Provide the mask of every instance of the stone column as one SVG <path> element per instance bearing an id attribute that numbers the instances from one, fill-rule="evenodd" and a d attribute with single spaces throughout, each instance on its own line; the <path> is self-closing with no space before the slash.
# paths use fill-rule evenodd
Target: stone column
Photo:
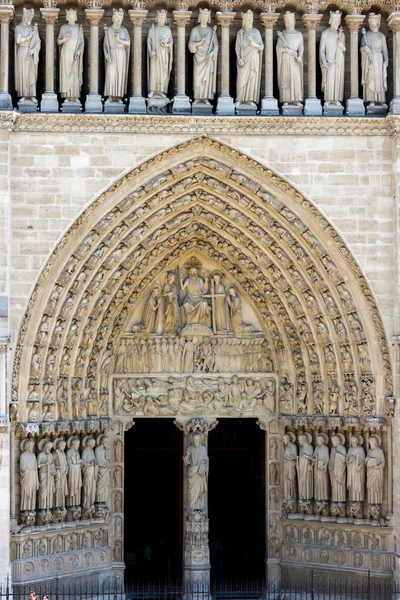
<path id="1" fill-rule="evenodd" d="M 133 37 L 131 65 L 132 95 L 129 102 L 128 112 L 131 113 L 142 114 L 147 112 L 145 99 L 142 95 L 142 27 L 146 19 L 148 10 L 136 9 L 133 10 L 129 10 L 129 14 L 133 27 Z"/>
<path id="2" fill-rule="evenodd" d="M 394 82 L 393 89 L 393 98 L 390 104 L 389 113 L 394 114 L 400 114 L 400 74 L 398 68 L 400 64 L 400 12 L 392 12 L 387 21 L 388 26 L 393 33 L 393 78 Z"/>
<path id="3" fill-rule="evenodd" d="M 275 116 L 279 115 L 278 103 L 273 93 L 273 59 L 274 55 L 273 40 L 273 29 L 279 17 L 279 13 L 270 12 L 265 13 L 261 13 L 260 16 L 261 21 L 265 29 L 265 95 L 262 101 L 260 114 L 264 116 Z"/>
<path id="4" fill-rule="evenodd" d="M 53 7 L 40 9 L 43 19 L 46 25 L 46 55 L 45 88 L 45 92 L 42 97 L 40 108 L 41 112 L 58 112 L 59 108 L 57 96 L 54 91 L 54 24 L 58 21 L 59 8 Z"/>
<path id="5" fill-rule="evenodd" d="M 90 24 L 90 60 L 89 93 L 86 98 L 85 108 L 85 112 L 90 113 L 101 113 L 103 110 L 102 98 L 98 92 L 99 84 L 98 80 L 99 60 L 99 25 L 104 14 L 104 10 L 100 8 L 92 8 L 88 9 L 85 9 L 86 16 L 89 24 Z"/>
<path id="6" fill-rule="evenodd" d="M 235 114 L 234 102 L 232 97 L 230 95 L 230 67 L 229 30 L 235 16 L 235 12 L 216 12 L 217 21 L 221 27 L 221 93 L 218 99 L 216 112 L 217 114 L 227 116 Z"/>
<path id="7" fill-rule="evenodd" d="M 358 35 L 359 29 L 366 16 L 363 15 L 354 14 L 345 16 L 345 22 L 350 32 L 350 62 L 351 84 L 351 90 L 350 97 L 347 101 L 345 114 L 348 116 L 365 116 L 365 107 L 363 101 L 359 96 L 359 44 Z"/>
<path id="8" fill-rule="evenodd" d="M 9 92 L 9 27 L 14 15 L 14 7 L 11 5 L 0 5 L 1 40 L 0 55 L 0 110 L 12 110 L 13 108 L 11 96 Z"/>
<path id="9" fill-rule="evenodd" d="M 178 29 L 177 34 L 177 88 L 177 93 L 173 100 L 172 111 L 173 114 L 190 114 L 191 110 L 191 106 L 189 98 L 186 94 L 185 76 L 186 38 L 186 26 L 190 21 L 191 11 L 183 10 L 173 11 L 174 22 Z"/>
<path id="10" fill-rule="evenodd" d="M 317 98 L 316 91 L 316 30 L 319 25 L 323 15 L 315 13 L 310 13 L 308 14 L 304 14 L 302 18 L 303 23 L 308 33 L 308 94 L 305 100 L 304 111 L 304 115 L 311 116 L 322 116 L 322 108 L 321 101 Z"/>

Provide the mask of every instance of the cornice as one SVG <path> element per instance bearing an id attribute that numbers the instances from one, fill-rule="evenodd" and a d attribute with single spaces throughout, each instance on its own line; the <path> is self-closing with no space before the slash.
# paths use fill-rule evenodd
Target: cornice
<path id="1" fill-rule="evenodd" d="M 216 116 L 202 117 L 191 115 L 186 116 L 158 115 L 126 115 L 84 114 L 80 115 L 68 114 L 22 114 L 15 111 L 2 111 L 0 115 L 0 130 L 7 130 L 12 132 L 83 133 L 119 133 L 157 135 L 157 134 L 188 135 L 273 136 L 388 136 L 400 134 L 400 116 L 390 115 L 384 118 L 318 117 L 220 117 Z"/>

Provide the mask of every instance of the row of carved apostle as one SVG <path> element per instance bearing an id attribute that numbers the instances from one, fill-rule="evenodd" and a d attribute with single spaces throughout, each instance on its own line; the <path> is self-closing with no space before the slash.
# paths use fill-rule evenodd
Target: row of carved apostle
<path id="1" fill-rule="evenodd" d="M 216 93 L 218 42 L 215 27 L 211 27 L 211 10 L 200 8 L 197 26 L 192 29 L 189 41 L 189 50 L 193 55 L 193 90 L 194 104 L 210 104 Z M 237 34 L 235 47 L 237 59 L 236 103 L 255 105 L 259 102 L 262 65 L 263 41 L 260 33 L 253 25 L 253 11 L 242 12 L 242 27 Z M 285 104 L 299 105 L 304 99 L 302 69 L 304 46 L 302 33 L 295 29 L 295 14 L 287 11 L 284 15 L 285 30 L 278 32 L 277 52 L 280 101 Z M 124 11 L 113 9 L 111 27 L 104 26 L 105 87 L 104 94 L 108 102 L 122 103 L 127 91 L 131 39 L 128 31 L 123 25 Z M 384 104 L 387 85 L 388 52 L 385 35 L 379 31 L 381 16 L 371 12 L 368 18 L 370 31 L 363 30 L 361 46 L 364 101 L 376 104 Z M 60 49 L 60 93 L 66 103 L 79 102 L 83 77 L 83 55 L 85 42 L 82 27 L 77 22 L 77 11 L 69 8 L 66 12 L 66 23 L 61 27 L 57 42 Z M 340 105 L 344 94 L 345 54 L 346 50 L 344 33 L 341 27 L 341 12 L 330 12 L 329 27 L 322 32 L 320 43 L 320 65 L 322 73 L 321 89 L 324 94 L 325 104 Z M 167 16 L 166 10 L 159 10 L 148 34 L 148 97 L 169 103 L 167 96 L 173 60 L 173 42 L 171 28 L 166 24 Z M 41 43 L 36 24 L 32 24 L 34 9 L 24 9 L 22 21 L 15 29 L 16 58 L 15 63 L 15 85 L 18 97 L 36 102 L 37 73 Z"/>

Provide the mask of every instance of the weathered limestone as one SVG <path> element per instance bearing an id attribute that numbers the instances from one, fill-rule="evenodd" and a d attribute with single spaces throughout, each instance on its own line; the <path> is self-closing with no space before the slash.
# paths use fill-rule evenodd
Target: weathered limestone
<path id="1" fill-rule="evenodd" d="M 324 94 L 324 115 L 331 116 L 339 116 L 343 114 L 343 107 L 341 103 L 343 101 L 344 91 L 345 63 L 345 36 L 340 26 L 342 13 L 339 11 L 330 11 L 329 28 L 325 29 L 321 35 L 319 55 L 322 74 L 322 78 L 321 89 Z"/>
<path id="2" fill-rule="evenodd" d="M 387 111 L 386 97 L 387 85 L 387 71 L 389 63 L 389 58 L 386 37 L 383 33 L 379 31 L 381 20 L 381 14 L 370 13 L 368 17 L 369 31 L 362 29 L 361 51 L 361 58 L 362 74 L 361 81 L 363 88 L 363 99 L 367 104 L 367 114 L 372 115 L 385 115 Z"/>
<path id="3" fill-rule="evenodd" d="M 104 25 L 104 40 L 103 45 L 106 64 L 105 75 L 104 96 L 107 98 L 104 105 L 104 111 L 108 113 L 122 113 L 126 111 L 124 102 L 127 91 L 127 87 L 129 66 L 130 44 L 131 44 L 128 30 L 122 24 L 124 16 L 124 9 L 113 9 L 112 20 L 112 24 L 110 28 Z"/>
<path id="4" fill-rule="evenodd" d="M 167 24 L 167 12 L 164 10 L 158 10 L 156 17 L 156 22 L 151 25 L 148 35 L 147 41 L 148 89 L 147 107 L 148 111 L 162 112 L 166 112 L 166 108 L 171 101 L 167 97 L 173 62 L 173 38 L 171 29 Z"/>
<path id="5" fill-rule="evenodd" d="M 302 16 L 302 20 L 307 30 L 308 36 L 308 92 L 304 107 L 304 115 L 311 116 L 322 116 L 322 108 L 321 101 L 317 98 L 316 91 L 316 30 L 319 25 L 323 15 L 315 13 L 307 13 Z"/>
<path id="6" fill-rule="evenodd" d="M 213 101 L 216 91 L 217 66 L 218 48 L 218 41 L 216 33 L 216 26 L 211 27 L 211 11 L 206 8 L 204 9 L 200 8 L 198 19 L 199 24 L 192 29 L 190 36 L 188 45 L 190 53 L 193 54 L 193 95 L 192 112 L 195 114 L 212 114 L 212 106 L 210 101 Z"/>
<path id="7" fill-rule="evenodd" d="M 190 23 L 191 11 L 185 10 L 177 10 L 173 12 L 174 23 L 177 27 L 177 74 L 176 78 L 177 82 L 177 92 L 173 101 L 172 112 L 175 114 L 190 114 L 191 110 L 191 104 L 188 96 L 186 94 L 185 67 L 186 42 L 185 38 L 186 32 L 186 26 Z"/>
<path id="8" fill-rule="evenodd" d="M 297 116 L 302 115 L 303 105 L 303 79 L 302 75 L 304 47 L 303 34 L 295 29 L 295 14 L 288 11 L 284 13 L 284 20 L 285 28 L 282 32 L 278 31 L 278 40 L 276 49 L 278 66 L 278 85 L 280 92 L 280 101 L 282 104 L 282 114 L 286 115 Z"/>
<path id="9" fill-rule="evenodd" d="M 40 9 L 42 17 L 46 25 L 46 64 L 45 91 L 42 97 L 40 108 L 42 112 L 58 112 L 59 109 L 57 96 L 54 91 L 54 26 L 58 19 L 60 8 L 50 7 L 52 8 L 42 8 Z"/>
<path id="10" fill-rule="evenodd" d="M 0 52 L 0 110 L 12 110 L 12 100 L 9 91 L 9 69 L 10 65 L 9 54 L 9 26 L 13 19 L 14 15 L 14 7 L 11 5 L 1 5 L 0 8 L 1 45 Z"/>
<path id="11" fill-rule="evenodd" d="M 221 92 L 217 102 L 217 108 L 216 113 L 222 116 L 233 115 L 235 112 L 233 99 L 230 95 L 230 69 L 229 34 L 230 27 L 234 19 L 236 13 L 232 12 L 217 12 L 216 17 L 221 29 Z"/>
<path id="12" fill-rule="evenodd" d="M 363 101 L 359 96 L 359 70 L 358 66 L 359 54 L 359 48 L 358 31 L 365 18 L 365 15 L 352 14 L 345 16 L 345 22 L 350 32 L 350 53 L 351 75 L 351 86 L 350 97 L 346 103 L 346 114 L 350 116 L 365 116 L 365 107 Z"/>
<path id="13" fill-rule="evenodd" d="M 390 29 L 393 33 L 393 74 L 394 88 L 393 92 L 394 96 L 390 104 L 389 112 L 392 114 L 400 114 L 400 76 L 398 72 L 398 66 L 400 63 L 400 12 L 394 12 L 389 15 L 387 22 Z"/>
<path id="14" fill-rule="evenodd" d="M 129 101 L 129 113 L 134 113 L 141 114 L 146 113 L 146 104 L 145 99 L 142 95 L 142 27 L 146 19 L 148 10 L 134 9 L 129 11 L 129 16 L 133 26 L 133 43 L 131 63 L 132 91 L 132 95 Z"/>
<path id="15" fill-rule="evenodd" d="M 99 26 L 104 14 L 104 10 L 100 8 L 90 8 L 85 10 L 86 17 L 90 27 L 90 62 L 89 93 L 86 98 L 85 107 L 85 112 L 92 113 L 99 113 L 103 111 L 102 99 L 99 93 L 98 73 L 99 67 Z"/>
<path id="16" fill-rule="evenodd" d="M 38 107 L 36 98 L 37 90 L 37 83 L 39 56 L 41 45 L 41 41 L 39 36 L 37 23 L 32 24 L 34 13 L 34 9 L 28 9 L 24 8 L 21 22 L 15 28 L 15 86 L 19 100 L 18 107 L 21 112 L 36 112 Z M 52 74 L 52 68 L 49 64 L 49 74 Z M 53 49 L 54 47 L 54 38 L 53 40 Z"/>
<path id="17" fill-rule="evenodd" d="M 279 13 L 270 12 L 266 13 L 261 13 L 260 18 L 265 30 L 265 90 L 261 105 L 261 110 L 260 114 L 264 116 L 277 116 L 279 112 L 278 104 L 273 92 L 273 29 L 279 17 Z"/>
<path id="18" fill-rule="evenodd" d="M 79 113 L 82 109 L 80 99 L 83 80 L 83 55 L 85 43 L 82 26 L 77 24 L 78 15 L 76 10 L 70 9 L 66 11 L 66 23 L 61 27 L 57 42 L 60 49 L 60 94 L 64 99 L 62 107 L 63 112 Z"/>

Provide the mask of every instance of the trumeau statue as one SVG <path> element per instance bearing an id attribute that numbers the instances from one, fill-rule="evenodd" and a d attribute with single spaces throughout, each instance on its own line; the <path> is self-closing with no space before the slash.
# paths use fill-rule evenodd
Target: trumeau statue
<path id="1" fill-rule="evenodd" d="M 324 30 L 321 35 L 319 56 L 322 73 L 322 81 L 321 88 L 324 94 L 325 107 L 330 104 L 339 106 L 343 99 L 344 89 L 345 63 L 345 54 L 346 50 L 345 43 L 345 36 L 340 26 L 341 18 L 341 11 L 330 11 L 330 27 Z"/>
<path id="2" fill-rule="evenodd" d="M 147 40 L 148 60 L 148 98 L 156 97 L 167 98 L 169 84 L 173 60 L 173 41 L 171 29 L 166 23 L 167 19 L 167 12 L 164 10 L 157 11 L 156 22 L 152 24 L 149 31 Z"/>
<path id="3" fill-rule="evenodd" d="M 284 446 L 283 457 L 283 474 L 284 496 L 284 500 L 294 500 L 297 498 L 296 481 L 297 448 L 295 442 L 295 436 L 292 432 L 288 432 L 283 435 L 282 440 Z"/>
<path id="4" fill-rule="evenodd" d="M 107 503 L 110 485 L 110 477 L 111 463 L 109 455 L 109 438 L 101 434 L 98 439 L 98 444 L 95 449 L 95 457 L 98 467 L 96 493 L 96 502 L 108 504 Z"/>
<path id="5" fill-rule="evenodd" d="M 363 96 L 364 102 L 369 102 L 371 106 L 385 103 L 387 87 L 387 71 L 389 60 L 386 37 L 383 33 L 379 31 L 381 22 L 381 14 L 369 13 L 368 20 L 370 31 L 362 29 L 361 50 L 362 75 L 361 82 L 363 86 Z"/>
<path id="6" fill-rule="evenodd" d="M 59 63 L 60 79 L 60 96 L 65 99 L 64 104 L 71 102 L 78 102 L 81 94 L 81 90 L 83 79 L 83 53 L 85 44 L 82 26 L 77 24 L 77 9 L 66 9 L 66 24 L 61 26 L 58 38 L 57 43 L 60 48 L 60 59 Z"/>
<path id="7" fill-rule="evenodd" d="M 65 508 L 66 502 L 66 498 L 68 494 L 68 467 L 67 458 L 65 453 L 66 441 L 62 439 L 56 439 L 54 442 L 54 458 L 55 476 L 54 480 L 55 486 L 55 499 L 54 503 L 56 508 L 62 509 Z"/>
<path id="8" fill-rule="evenodd" d="M 260 98 L 260 93 L 262 62 L 262 54 L 264 46 L 260 32 L 253 27 L 253 12 L 249 9 L 246 13 L 242 13 L 242 27 L 239 31 L 236 37 L 237 76 L 237 84 L 236 105 L 245 104 L 249 104 L 256 106 Z"/>
<path id="9" fill-rule="evenodd" d="M 365 462 L 367 469 L 367 487 L 368 505 L 380 505 L 383 501 L 384 475 L 385 458 L 383 451 L 380 446 L 382 444 L 379 436 L 375 434 L 369 438 L 369 448 Z"/>
<path id="10" fill-rule="evenodd" d="M 346 457 L 347 453 L 344 444 L 344 434 L 338 433 L 332 436 L 332 445 L 329 462 L 329 471 L 331 483 L 331 498 L 333 502 L 346 502 Z"/>
<path id="11" fill-rule="evenodd" d="M 38 470 L 37 460 L 33 451 L 34 447 L 34 442 L 30 439 L 26 439 L 21 444 L 22 453 L 20 459 L 20 466 L 21 500 L 20 507 L 21 511 L 34 511 L 36 507 L 36 494 L 39 487 Z"/>
<path id="12" fill-rule="evenodd" d="M 287 11 L 284 15 L 284 20 L 285 28 L 283 32 L 278 32 L 278 39 L 276 48 L 278 65 L 277 69 L 278 79 L 278 85 L 280 93 L 280 101 L 285 106 L 292 104 L 300 107 L 303 100 L 303 89 L 302 62 L 304 49 L 302 33 L 295 29 L 295 13 Z"/>
<path id="13" fill-rule="evenodd" d="M 26 9 L 24 6 L 22 20 L 15 28 L 15 88 L 20 101 L 29 100 L 37 104 L 36 95 L 37 76 L 38 72 L 39 55 L 41 44 L 38 32 L 37 24 L 32 25 L 32 21 L 34 14 L 34 9 Z"/>
<path id="14" fill-rule="evenodd" d="M 211 12 L 208 8 L 200 9 L 198 18 L 199 24 L 193 28 L 190 35 L 189 44 L 189 51 L 194 55 L 193 70 L 193 75 L 194 101 L 193 106 L 202 103 L 210 105 L 209 101 L 214 99 L 216 88 L 218 42 L 216 32 L 216 27 L 212 28 L 209 24 L 211 21 Z"/>
<path id="15" fill-rule="evenodd" d="M 67 457 L 68 469 L 68 491 L 67 506 L 75 507 L 80 505 L 81 501 L 82 475 L 82 467 L 81 469 L 82 461 L 79 452 L 80 438 L 69 438 L 68 443 Z"/>
<path id="16" fill-rule="evenodd" d="M 306 432 L 298 436 L 298 440 L 300 445 L 300 451 L 297 466 L 298 477 L 299 495 L 299 500 L 311 500 L 313 497 L 313 455 L 314 451 L 311 442 L 311 435 L 307 432 Z"/>
<path id="17" fill-rule="evenodd" d="M 130 37 L 127 29 L 122 26 L 124 15 L 123 9 L 113 9 L 112 22 L 112 27 L 104 26 L 104 52 L 106 64 L 105 81 L 104 95 L 108 97 L 107 103 L 114 102 L 123 103 L 123 98 L 127 91 L 127 84 L 129 65 Z"/>
<path id="18" fill-rule="evenodd" d="M 92 437 L 88 437 L 83 440 L 84 448 L 82 452 L 83 480 L 83 494 L 82 503 L 85 508 L 90 508 L 94 505 L 96 493 L 96 485 L 97 465 L 94 451 L 95 441 Z"/>
<path id="19" fill-rule="evenodd" d="M 317 444 L 315 448 L 313 457 L 314 461 L 314 496 L 315 500 L 329 500 L 329 494 L 328 466 L 329 462 L 329 450 L 327 446 L 328 438 L 326 434 L 322 433 L 317 436 L 316 443 Z"/>
<path id="20" fill-rule="evenodd" d="M 184 463 L 187 468 L 188 495 L 187 506 L 189 512 L 207 512 L 207 486 L 209 467 L 209 461 L 206 449 L 202 442 L 202 434 L 195 432 L 192 436 L 192 442 L 188 447 L 185 456 L 183 457 Z"/>
<path id="21" fill-rule="evenodd" d="M 347 453 L 347 457 L 346 461 L 347 465 L 347 488 L 349 491 L 349 498 L 350 502 L 362 502 L 364 499 L 365 473 L 365 452 L 362 446 L 362 438 L 355 435 L 353 435 L 350 440 L 350 446 Z"/>
<path id="22" fill-rule="evenodd" d="M 53 443 L 50 441 L 45 439 L 40 441 L 38 446 L 40 451 L 37 458 L 39 478 L 38 505 L 38 508 L 42 510 L 48 510 L 52 508 L 54 504 L 54 482 L 55 474 L 54 459 L 51 451 L 53 447 Z"/>

